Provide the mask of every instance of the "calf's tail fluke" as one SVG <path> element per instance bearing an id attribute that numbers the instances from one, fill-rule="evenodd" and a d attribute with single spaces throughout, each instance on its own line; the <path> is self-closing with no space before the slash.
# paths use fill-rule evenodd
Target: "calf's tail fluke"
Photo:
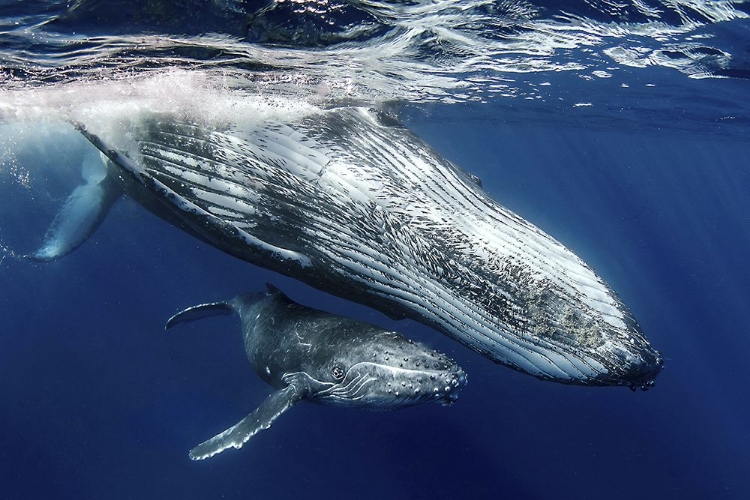
<path id="1" fill-rule="evenodd" d="M 172 316 L 167 322 L 165 326 L 166 331 L 179 324 L 190 322 L 210 317 L 218 316 L 222 316 L 234 314 L 234 310 L 227 302 L 216 302 L 197 305 L 185 309 Z"/>

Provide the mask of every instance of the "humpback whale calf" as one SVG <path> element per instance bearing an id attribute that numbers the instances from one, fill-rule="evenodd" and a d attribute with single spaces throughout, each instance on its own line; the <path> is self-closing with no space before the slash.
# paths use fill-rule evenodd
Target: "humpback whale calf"
<path id="1" fill-rule="evenodd" d="M 190 457 L 195 460 L 208 458 L 230 447 L 239 448 L 259 431 L 269 428 L 280 415 L 302 399 L 329 405 L 374 409 L 396 409 L 432 401 L 448 405 L 457 400 L 457 393 L 466 384 L 466 377 L 462 369 L 441 353 L 431 350 L 400 335 L 369 324 L 330 314 L 303 306 L 293 301 L 272 285 L 267 285 L 268 292 L 242 294 L 230 301 L 198 305 L 185 309 L 168 320 L 166 330 L 182 323 L 210 316 L 236 313 L 241 319 L 245 351 L 250 363 L 261 378 L 276 389 L 258 408 L 235 425 L 190 450 Z"/>
<path id="2" fill-rule="evenodd" d="M 110 189 L 124 191 L 161 217 L 231 255 L 292 277 L 330 293 L 368 305 L 395 318 L 413 318 L 439 330 L 494 361 L 545 380 L 584 385 L 618 385 L 648 389 L 662 368 L 662 356 L 652 347 L 629 310 L 607 284 L 575 254 L 546 233 L 493 200 L 473 177 L 451 163 L 390 117 L 371 109 L 350 107 L 307 111 L 287 120 L 246 117 L 236 122 L 212 119 L 192 113 L 143 112 L 110 128 L 78 120 L 75 127 L 107 158 L 107 183 L 101 195 L 95 182 L 85 191 L 96 193 L 91 211 L 106 211 L 111 204 Z M 47 241 L 39 258 L 55 259 L 73 249 L 73 243 L 57 245 Z M 82 217 L 89 225 L 68 241 L 78 244 L 94 229 L 101 216 Z M 54 241 L 63 232 L 52 229 L 48 233 Z"/>

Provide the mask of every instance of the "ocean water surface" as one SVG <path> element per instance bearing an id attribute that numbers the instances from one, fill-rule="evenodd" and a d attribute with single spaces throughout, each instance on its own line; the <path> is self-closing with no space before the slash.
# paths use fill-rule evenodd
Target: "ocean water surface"
<path id="1" fill-rule="evenodd" d="M 12 499 L 62 498 L 400 498 L 619 499 L 750 498 L 750 363 L 750 263 L 746 256 L 750 243 L 750 4 L 740 1 L 365 1 L 0 1 L 0 497 Z M 91 238 L 64 259 L 41 263 L 22 258 L 37 248 L 68 195 L 91 174 L 81 167 L 95 150 L 69 123 L 83 121 L 111 129 L 143 112 L 198 110 L 212 120 L 240 122 L 267 115 L 282 119 L 301 110 L 349 105 L 372 107 L 393 116 L 451 161 L 481 178 L 486 192 L 572 249 L 618 292 L 666 363 L 652 390 L 632 392 L 624 387 L 576 387 L 544 382 L 494 363 L 418 322 L 398 321 L 229 256 L 157 218 L 130 198 L 119 200 Z M 394 412 L 371 412 L 301 403 L 246 445 L 201 462 L 188 460 L 189 449 L 247 415 L 271 392 L 246 363 L 236 318 L 217 318 L 165 333 L 165 320 L 184 307 L 261 289 L 269 280 L 299 302 L 397 330 L 453 357 L 468 374 L 469 382 L 454 406 L 425 405 Z"/>

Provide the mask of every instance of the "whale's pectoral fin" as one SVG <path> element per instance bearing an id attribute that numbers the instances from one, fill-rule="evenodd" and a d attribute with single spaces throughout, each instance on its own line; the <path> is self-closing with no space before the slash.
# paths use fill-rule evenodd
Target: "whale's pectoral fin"
<path id="1" fill-rule="evenodd" d="M 217 302 L 197 305 L 187 308 L 171 317 L 167 322 L 165 326 L 165 331 L 179 324 L 193 321 L 215 316 L 224 315 L 230 315 L 235 312 L 227 302 Z"/>
<path id="2" fill-rule="evenodd" d="M 190 459 L 199 460 L 209 458 L 231 447 L 239 449 L 253 436 L 260 431 L 271 427 L 272 423 L 285 411 L 304 398 L 304 393 L 292 384 L 283 389 L 273 393 L 253 412 L 232 427 L 195 447 L 189 453 Z"/>
<path id="3" fill-rule="evenodd" d="M 103 221 L 113 204 L 123 193 L 121 186 L 113 176 L 108 174 L 108 168 L 98 151 L 93 151 L 85 157 L 82 166 L 82 173 L 85 183 L 77 187 L 68 197 L 50 226 L 39 249 L 26 257 L 32 260 L 47 261 L 58 259 L 70 253 L 90 237 Z"/>

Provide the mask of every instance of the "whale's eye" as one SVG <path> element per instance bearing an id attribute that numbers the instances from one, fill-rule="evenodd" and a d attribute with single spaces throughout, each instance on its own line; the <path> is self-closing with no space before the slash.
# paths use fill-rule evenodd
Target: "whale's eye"
<path id="1" fill-rule="evenodd" d="M 332 370 L 332 374 L 333 376 L 336 380 L 340 380 L 344 378 L 345 374 L 343 369 L 339 366 L 334 366 Z"/>

